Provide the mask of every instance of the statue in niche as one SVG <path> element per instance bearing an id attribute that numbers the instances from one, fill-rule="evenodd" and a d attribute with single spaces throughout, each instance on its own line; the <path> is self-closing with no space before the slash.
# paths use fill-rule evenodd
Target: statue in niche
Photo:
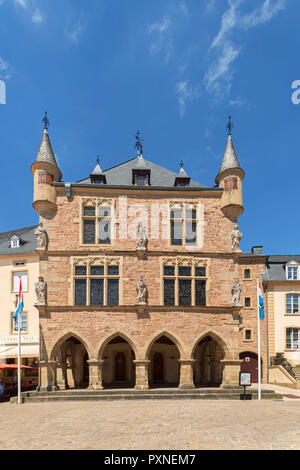
<path id="1" fill-rule="evenodd" d="M 43 277 L 39 277 L 35 284 L 35 291 L 37 299 L 36 305 L 44 306 L 47 305 L 47 285 Z"/>
<path id="2" fill-rule="evenodd" d="M 240 280 L 236 279 L 233 285 L 232 290 L 232 305 L 235 306 L 240 306 L 241 304 L 241 300 L 242 286 L 239 281 Z"/>
<path id="3" fill-rule="evenodd" d="M 35 235 L 37 236 L 37 250 L 46 250 L 47 248 L 47 232 L 45 228 L 44 229 L 43 224 L 41 221 L 38 227 L 37 227 L 35 231 Z"/>
<path id="4" fill-rule="evenodd" d="M 148 243 L 147 237 L 146 230 L 141 221 L 138 225 L 137 232 L 137 250 L 146 251 L 147 249 L 147 241 Z"/>
<path id="5" fill-rule="evenodd" d="M 240 246 L 240 242 L 243 234 L 239 231 L 239 228 L 237 224 L 235 224 L 234 228 L 231 234 L 232 246 L 232 251 L 235 252 L 241 252 Z"/>
<path id="6" fill-rule="evenodd" d="M 147 303 L 147 287 L 143 279 L 143 276 L 140 276 L 139 280 L 136 285 L 137 299 L 137 305 L 146 305 Z"/>

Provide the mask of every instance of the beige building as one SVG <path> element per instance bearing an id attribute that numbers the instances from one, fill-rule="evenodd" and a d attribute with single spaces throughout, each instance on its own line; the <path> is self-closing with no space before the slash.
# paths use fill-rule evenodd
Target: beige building
<path id="1" fill-rule="evenodd" d="M 267 295 L 269 331 L 269 355 L 273 364 L 276 354 L 282 354 L 292 367 L 300 366 L 300 313 L 299 309 L 300 289 L 300 256 L 294 255 L 289 256 L 269 256 L 267 264 L 266 274 L 264 277 L 264 283 Z"/>
<path id="2" fill-rule="evenodd" d="M 256 279 L 265 269 L 265 258 L 259 249 L 244 255 L 240 249 L 241 234 L 236 223 L 243 210 L 242 184 L 245 174 L 239 163 L 231 137 L 231 125 L 224 155 L 214 183 L 210 188 L 192 180 L 182 166 L 179 172 L 170 171 L 145 158 L 140 140 L 137 134 L 137 156 L 103 172 L 98 164 L 87 178 L 75 183 L 64 183 L 53 152 L 46 125 L 39 150 L 32 167 L 34 190 L 33 208 L 40 214 L 40 278 L 37 289 L 40 330 L 40 391 L 80 387 L 96 390 L 108 387 L 134 387 L 140 390 L 166 385 L 186 389 L 202 386 L 229 386 L 238 384 L 241 367 L 257 370 L 257 350 Z M 267 379 L 266 321 L 262 326 L 262 349 L 263 381 Z"/>
<path id="3" fill-rule="evenodd" d="M 37 361 L 39 356 L 39 325 L 38 310 L 34 307 L 35 301 L 35 293 L 34 284 L 38 278 L 39 268 L 39 262 L 38 255 L 36 251 L 36 242 L 35 227 L 31 227 L 13 231 L 0 234 L 0 303 L 1 307 L 0 316 L 0 364 L 17 364 L 17 350 L 18 332 L 17 327 L 12 317 L 16 307 L 20 278 L 22 279 L 24 307 L 21 318 L 21 344 L 22 364 L 28 366 L 37 365 Z M 36 371 L 26 370 L 22 370 L 22 382 L 23 386 L 30 385 L 34 386 L 37 382 L 37 375 Z M 8 373 L 3 372 L 5 381 L 9 383 L 13 382 L 13 370 Z"/>

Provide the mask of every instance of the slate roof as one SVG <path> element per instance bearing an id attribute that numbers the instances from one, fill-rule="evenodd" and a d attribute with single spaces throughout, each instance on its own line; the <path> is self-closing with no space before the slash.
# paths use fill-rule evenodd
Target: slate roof
<path id="1" fill-rule="evenodd" d="M 231 135 L 229 135 L 225 151 L 221 165 L 218 174 L 216 178 L 216 183 L 218 180 L 218 176 L 224 171 L 228 169 L 231 169 L 236 168 L 241 169 L 235 150 L 232 140 Z"/>
<path id="2" fill-rule="evenodd" d="M 156 187 L 174 187 L 175 180 L 178 174 L 172 171 L 166 169 L 150 161 L 143 158 L 142 167 L 141 165 L 140 156 L 123 163 L 102 172 L 106 176 L 107 186 L 133 186 L 132 181 L 132 170 L 139 168 L 146 168 L 151 170 L 151 186 Z M 202 188 L 209 188 L 191 179 L 189 187 Z M 91 180 L 90 177 L 79 181 L 76 183 L 85 184 L 91 184 Z"/>
<path id="3" fill-rule="evenodd" d="M 286 272 L 286 264 L 291 261 L 295 261 L 300 263 L 300 255 L 272 255 L 268 257 L 267 268 L 267 272 L 264 278 L 265 281 L 287 281 Z"/>
<path id="4" fill-rule="evenodd" d="M 59 169 L 56 160 L 52 147 L 49 136 L 46 128 L 44 130 L 41 142 L 34 164 L 40 162 L 47 163 L 54 166 Z"/>
<path id="5" fill-rule="evenodd" d="M 15 230 L 13 230 L 8 232 L 0 233 L 0 255 L 10 255 L 25 254 L 34 253 L 36 249 L 37 243 L 37 239 L 35 234 L 35 230 L 37 225 L 29 227 Z M 21 238 L 24 243 L 20 244 L 20 247 L 16 248 L 10 248 L 10 239 L 14 234 Z"/>

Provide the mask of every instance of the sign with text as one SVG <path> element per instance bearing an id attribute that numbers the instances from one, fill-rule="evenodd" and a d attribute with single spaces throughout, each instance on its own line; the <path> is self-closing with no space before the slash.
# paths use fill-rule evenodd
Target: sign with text
<path id="1" fill-rule="evenodd" d="M 251 379 L 251 373 L 249 372 L 240 372 L 240 385 L 243 386 L 251 386 L 252 382 L 251 384 L 252 377 Z"/>

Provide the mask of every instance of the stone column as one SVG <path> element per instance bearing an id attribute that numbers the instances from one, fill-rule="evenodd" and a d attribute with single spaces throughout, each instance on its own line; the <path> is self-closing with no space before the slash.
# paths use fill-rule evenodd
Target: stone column
<path id="1" fill-rule="evenodd" d="M 102 373 L 102 366 L 104 361 L 100 360 L 92 359 L 87 361 L 87 362 L 89 366 L 89 385 L 88 390 L 102 390 L 103 388 Z"/>
<path id="2" fill-rule="evenodd" d="M 222 365 L 223 369 L 223 378 L 221 386 L 221 388 L 223 388 L 235 386 L 239 386 L 239 380 L 240 366 L 242 362 L 241 360 L 228 359 L 224 359 L 220 361 Z"/>
<path id="3" fill-rule="evenodd" d="M 180 367 L 180 381 L 179 388 L 182 389 L 193 389 L 195 388 L 194 384 L 193 375 L 193 367 L 195 360 L 193 359 L 179 359 Z"/>
<path id="4" fill-rule="evenodd" d="M 67 379 L 67 364 L 63 362 L 58 362 L 57 365 L 57 386 L 58 386 L 60 390 L 65 390 L 69 388 L 68 386 Z"/>
<path id="5" fill-rule="evenodd" d="M 136 360 L 132 361 L 134 362 L 136 369 L 136 380 L 135 389 L 138 390 L 145 390 L 149 389 L 148 373 L 148 369 L 150 361 L 148 360 Z"/>
<path id="6" fill-rule="evenodd" d="M 56 372 L 57 366 L 57 362 L 55 361 L 39 361 L 39 384 L 37 388 L 37 391 L 53 391 L 58 390 L 57 383 Z"/>

